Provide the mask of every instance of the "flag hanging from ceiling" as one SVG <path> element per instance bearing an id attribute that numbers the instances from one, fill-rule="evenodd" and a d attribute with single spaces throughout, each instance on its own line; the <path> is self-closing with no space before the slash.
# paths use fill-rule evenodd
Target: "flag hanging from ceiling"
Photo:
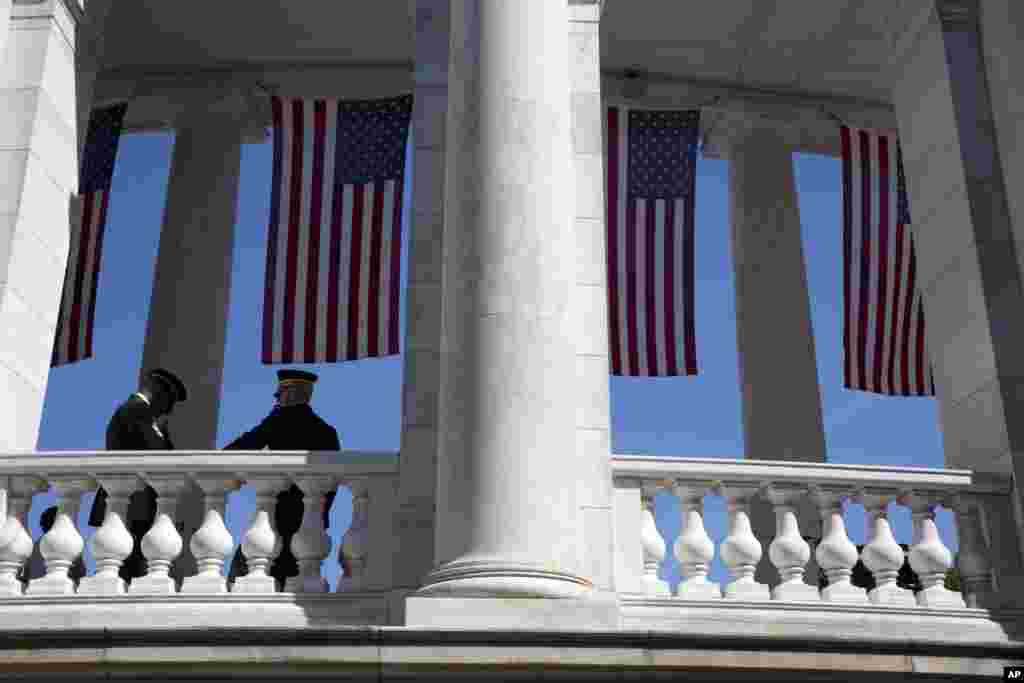
<path id="1" fill-rule="evenodd" d="M 69 251 L 51 361 L 51 368 L 93 357 L 93 336 L 98 277 L 101 264 L 103 240 L 110 195 L 110 190 L 120 135 L 127 103 L 92 110 L 80 167 L 79 191 L 70 227 Z"/>
<path id="2" fill-rule="evenodd" d="M 610 106 L 607 111 L 606 130 L 607 156 L 606 218 L 607 278 L 611 374 L 622 376 L 664 376 L 695 375 L 697 371 L 694 314 L 694 226 L 696 157 L 699 132 L 699 111 L 652 111 Z"/>
<path id="3" fill-rule="evenodd" d="M 272 189 L 263 316 L 263 363 L 320 363 L 399 354 L 399 315 L 402 227 L 401 223 L 406 143 L 411 119 L 412 97 L 407 95 L 395 98 L 361 101 L 272 97 L 274 139 Z"/>
<path id="4" fill-rule="evenodd" d="M 847 388 L 880 394 L 906 396 L 934 396 L 934 383 L 925 343 L 925 325 L 922 298 L 916 282 L 916 261 L 910 225 L 909 205 L 898 137 L 882 132 L 841 126 L 843 178 L 844 321 L 844 384 Z"/>

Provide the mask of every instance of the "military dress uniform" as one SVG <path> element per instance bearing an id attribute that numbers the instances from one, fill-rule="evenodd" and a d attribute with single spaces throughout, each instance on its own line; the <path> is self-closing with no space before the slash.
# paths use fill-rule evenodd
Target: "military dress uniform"
<path id="1" fill-rule="evenodd" d="M 284 407 L 278 406 L 257 426 L 225 446 L 225 450 L 321 450 L 334 451 L 341 450 L 337 431 L 315 413 L 308 403 Z M 289 546 L 291 538 L 300 527 L 303 514 L 303 493 L 293 484 L 290 488 L 278 494 L 274 517 L 277 533 L 282 537 L 282 549 L 270 573 L 281 586 L 287 577 L 299 575 L 297 562 Z M 239 547 L 232 563 L 230 574 L 231 579 L 246 573 L 247 565 Z M 335 495 L 333 491 L 327 494 L 323 513 L 324 529 L 328 527 L 329 511 Z M 279 371 L 279 376 L 286 380 L 293 375 L 316 377 L 310 373 L 301 373 L 297 371 Z"/>
<path id="2" fill-rule="evenodd" d="M 169 435 L 157 425 L 158 415 L 146 397 L 136 392 L 116 410 L 108 424 L 106 434 L 106 449 L 110 451 L 135 450 L 175 450 Z M 129 498 L 126 525 L 134 540 L 133 550 L 120 568 L 119 574 L 125 581 L 142 576 L 146 573 L 146 562 L 141 550 L 141 540 L 153 523 L 156 511 L 156 491 L 147 485 L 145 489 L 134 492 Z M 175 401 L 184 401 L 187 395 L 184 385 L 176 376 L 165 370 L 150 371 L 149 376 L 158 378 L 167 385 Z M 89 526 L 101 527 L 106 514 L 106 493 L 101 487 L 96 495 L 89 519 Z"/>

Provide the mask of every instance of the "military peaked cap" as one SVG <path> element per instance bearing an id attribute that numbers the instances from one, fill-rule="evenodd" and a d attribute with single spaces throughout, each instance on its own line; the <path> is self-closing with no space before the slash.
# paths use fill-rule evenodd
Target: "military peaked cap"
<path id="1" fill-rule="evenodd" d="M 300 370 L 286 369 L 277 371 L 278 378 L 278 382 L 282 384 L 286 384 L 294 382 L 300 382 L 315 383 L 319 377 L 316 374 Z"/>
<path id="2" fill-rule="evenodd" d="M 187 390 L 185 384 L 173 373 L 165 369 L 159 368 L 147 372 L 146 377 L 157 380 L 167 387 L 175 401 L 179 402 L 187 400 Z"/>

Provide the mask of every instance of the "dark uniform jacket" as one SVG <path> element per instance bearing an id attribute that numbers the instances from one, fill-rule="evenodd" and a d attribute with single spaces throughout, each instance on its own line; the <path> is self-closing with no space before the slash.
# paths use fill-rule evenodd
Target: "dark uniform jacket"
<path id="1" fill-rule="evenodd" d="M 111 451 L 124 450 L 174 450 L 169 434 L 159 432 L 155 424 L 156 415 L 151 405 L 137 395 L 133 395 L 119 406 L 109 421 L 106 434 L 106 449 Z M 134 492 L 130 498 L 126 523 L 135 540 L 133 552 L 125 561 L 121 569 L 121 576 L 126 579 L 144 575 L 145 562 L 141 550 L 141 539 L 151 526 L 156 510 L 156 492 L 148 486 L 143 490 Z M 89 525 L 95 527 L 102 525 L 106 512 L 106 492 L 101 488 L 97 493 L 90 515 Z"/>
<path id="2" fill-rule="evenodd" d="M 144 400 L 137 395 L 133 395 L 117 409 L 109 421 L 106 434 L 106 449 L 111 451 L 124 450 L 174 450 L 169 434 L 160 434 L 155 426 L 156 415 L 152 407 Z M 89 525 L 96 527 L 101 526 L 106 512 L 106 494 L 101 488 L 96 496 L 89 520 Z M 151 518 L 153 514 L 147 514 L 148 504 L 141 507 L 136 501 L 140 496 L 134 495 L 128 514 L 129 527 L 140 524 L 136 520 L 140 515 Z M 147 491 L 153 491 L 147 487 Z"/>
<path id="3" fill-rule="evenodd" d="M 245 433 L 227 445 L 225 450 L 259 450 L 265 448 L 272 450 L 340 450 L 340 444 L 336 430 L 317 415 L 307 403 L 286 407 L 277 407 L 255 428 Z"/>
<path id="4" fill-rule="evenodd" d="M 340 443 L 336 430 L 317 415 L 307 403 L 285 407 L 276 407 L 260 424 L 225 446 L 225 450 L 260 450 L 264 448 L 272 450 L 340 450 Z M 280 580 L 297 574 L 297 564 L 286 541 L 300 528 L 303 511 L 301 491 L 294 486 L 279 494 L 274 516 L 277 530 L 285 542 L 271 573 Z M 245 564 L 239 548 L 231 567 L 231 575 L 235 576 L 245 572 Z M 328 527 L 329 512 L 335 493 L 331 492 L 327 495 L 324 510 L 324 528 Z"/>

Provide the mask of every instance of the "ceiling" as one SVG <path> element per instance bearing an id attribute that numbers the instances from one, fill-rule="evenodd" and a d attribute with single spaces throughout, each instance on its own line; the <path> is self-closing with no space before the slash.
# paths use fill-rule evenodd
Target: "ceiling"
<path id="1" fill-rule="evenodd" d="M 615 70 L 630 68 L 685 78 L 730 83 L 743 86 L 826 95 L 850 96 L 880 102 L 889 101 L 889 87 L 886 78 L 887 49 L 877 24 L 880 16 L 878 0 L 707 0 L 667 2 L 663 0 L 609 0 L 602 24 L 602 68 Z"/>
<path id="2" fill-rule="evenodd" d="M 602 26 L 602 69 L 609 70 L 637 69 L 668 77 L 825 96 L 842 96 L 883 103 L 889 101 L 885 46 L 879 26 L 893 0 L 606 0 Z M 190 0 L 135 0 L 114 3 L 106 25 L 103 75 L 106 79 L 210 69 L 271 69 L 285 65 L 297 66 L 394 65 L 407 70 L 413 59 L 413 21 L 410 14 L 411 0 L 377 0 L 370 2 L 307 0 L 263 0 L 245 3 Z"/>

